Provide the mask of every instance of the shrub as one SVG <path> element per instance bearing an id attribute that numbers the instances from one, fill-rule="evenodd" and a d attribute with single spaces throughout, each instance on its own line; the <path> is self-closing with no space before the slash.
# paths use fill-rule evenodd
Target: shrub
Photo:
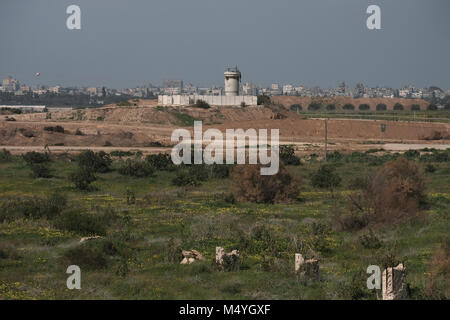
<path id="1" fill-rule="evenodd" d="M 436 167 L 435 166 L 431 164 L 427 164 L 427 166 L 425 168 L 425 172 L 430 173 L 434 173 L 436 171 Z"/>
<path id="2" fill-rule="evenodd" d="M 348 280 L 340 284 L 338 290 L 339 296 L 344 299 L 352 300 L 375 299 L 375 293 L 368 290 L 366 286 L 367 276 L 363 271 L 359 271 L 357 272 L 352 272 L 347 276 Z"/>
<path id="3" fill-rule="evenodd" d="M 259 95 L 257 98 L 257 104 L 260 105 L 269 105 L 271 104 L 271 100 L 270 97 L 269 97 L 265 95 Z"/>
<path id="4" fill-rule="evenodd" d="M 203 164 L 194 164 L 189 166 L 188 173 L 198 181 L 206 181 L 209 179 L 210 175 L 210 170 L 209 170 L 207 165 Z"/>
<path id="5" fill-rule="evenodd" d="M 58 125 L 56 126 L 50 126 L 44 127 L 45 132 L 46 131 L 53 132 L 64 133 L 65 131 L 63 127 Z"/>
<path id="6" fill-rule="evenodd" d="M 294 112 L 297 112 L 302 110 L 302 108 L 301 104 L 293 104 L 290 106 L 290 110 Z"/>
<path id="7" fill-rule="evenodd" d="M 79 129 L 78 128 L 75 132 L 75 135 L 79 136 L 83 136 L 84 135 L 82 131 Z"/>
<path id="8" fill-rule="evenodd" d="M 396 160 L 389 162 L 383 166 L 371 181 L 365 192 L 365 196 L 368 202 L 369 212 L 368 212 L 370 221 L 374 223 L 394 223 L 410 219 L 417 216 L 419 208 L 425 197 L 424 191 L 425 185 L 421 172 L 416 164 L 404 158 L 400 158 Z"/>
<path id="9" fill-rule="evenodd" d="M 377 249 L 381 248 L 383 244 L 381 240 L 374 234 L 372 230 L 370 230 L 370 232 L 359 237 L 359 241 L 362 246 L 367 249 Z"/>
<path id="10" fill-rule="evenodd" d="M 4 162 L 8 162 L 12 161 L 12 156 L 9 150 L 3 149 L 1 153 L 0 151 L 0 163 Z"/>
<path id="11" fill-rule="evenodd" d="M 67 200 L 65 196 L 57 193 L 53 193 L 44 198 L 15 199 L 9 199 L 3 202 L 0 207 L 0 221 L 12 221 L 16 219 L 22 218 L 41 219 L 39 218 L 53 219 L 59 215 L 67 206 Z"/>
<path id="12" fill-rule="evenodd" d="M 386 104 L 380 103 L 382 104 L 377 104 L 376 109 L 378 111 L 386 111 L 387 109 L 387 108 Z"/>
<path id="13" fill-rule="evenodd" d="M 439 108 L 436 107 L 438 106 L 434 104 L 430 104 L 427 108 L 427 110 L 431 111 L 435 111 Z"/>
<path id="14" fill-rule="evenodd" d="M 83 168 L 79 168 L 74 172 L 69 175 L 70 182 L 74 183 L 74 184 L 77 189 L 84 190 L 89 190 L 90 188 L 90 184 L 95 181 L 97 180 L 97 178 L 94 173 L 94 172 L 88 169 Z"/>
<path id="15" fill-rule="evenodd" d="M 31 152 L 27 152 L 24 156 L 23 154 L 23 158 L 28 165 L 30 166 L 35 164 L 39 164 L 43 163 L 48 162 L 50 161 L 50 157 L 48 153 L 41 153 L 33 151 Z"/>
<path id="16" fill-rule="evenodd" d="M 322 105 L 318 102 L 311 102 L 308 107 L 308 110 L 313 111 L 317 111 L 321 109 L 322 107 Z"/>
<path id="17" fill-rule="evenodd" d="M 319 169 L 313 174 L 311 178 L 311 182 L 312 186 L 317 188 L 328 189 L 332 191 L 340 185 L 342 179 L 335 171 L 335 166 L 324 164 L 326 165 L 321 165 Z"/>
<path id="18" fill-rule="evenodd" d="M 358 176 L 351 179 L 349 185 L 350 189 L 354 190 L 361 189 L 361 190 L 366 188 L 369 182 L 368 178 L 364 176 L 363 177 L 359 176 Z"/>
<path id="19" fill-rule="evenodd" d="M 168 170 L 172 170 L 174 169 L 174 165 L 169 154 L 163 153 L 158 153 L 160 154 L 153 155 L 149 155 L 146 157 L 146 161 L 154 168 L 161 171 Z"/>
<path id="20" fill-rule="evenodd" d="M 79 154 L 78 159 L 78 163 L 79 167 L 86 171 L 91 171 L 95 173 L 104 173 L 109 171 L 112 161 L 109 155 L 102 151 L 95 153 L 91 150 L 87 150 Z"/>
<path id="21" fill-rule="evenodd" d="M 393 108 L 393 110 L 397 111 L 401 111 L 404 110 L 404 106 L 400 103 L 396 103 Z"/>
<path id="22" fill-rule="evenodd" d="M 139 178 L 152 176 L 154 174 L 154 170 L 148 162 L 135 159 L 127 159 L 124 163 L 123 161 L 120 167 L 119 166 L 118 172 L 122 175 L 130 176 Z"/>
<path id="23" fill-rule="evenodd" d="M 92 214 L 79 212 L 78 210 L 69 210 L 61 213 L 57 217 L 54 221 L 54 225 L 59 229 L 75 232 L 75 233 L 86 236 L 93 236 L 98 235 L 102 236 L 106 235 L 106 231 L 108 226 L 110 226 L 113 222 L 117 221 L 118 217 L 115 212 L 111 210 L 107 210 L 103 212 Z"/>
<path id="24" fill-rule="evenodd" d="M 116 105 L 119 106 L 133 106 L 133 104 L 132 104 L 128 101 L 127 100 L 125 101 L 120 102 Z"/>
<path id="25" fill-rule="evenodd" d="M 232 190 L 233 194 L 237 200 L 259 203 L 274 203 L 287 202 L 295 200 L 299 193 L 298 181 L 288 173 L 284 167 L 280 162 L 280 167 L 278 172 L 276 175 L 268 176 L 261 175 L 261 165 L 239 165 L 234 168 L 231 175 L 232 177 Z"/>
<path id="26" fill-rule="evenodd" d="M 219 164 L 213 164 L 211 170 L 211 174 L 210 178 L 215 179 L 224 179 L 229 177 L 232 166 L 231 165 Z"/>
<path id="27" fill-rule="evenodd" d="M 411 160 L 416 159 L 419 157 L 420 157 L 420 152 L 416 150 L 409 150 L 405 152 L 404 155 L 407 159 Z"/>
<path id="28" fill-rule="evenodd" d="M 336 110 L 336 108 L 335 104 L 328 104 L 326 107 L 327 110 L 330 111 Z"/>
<path id="29" fill-rule="evenodd" d="M 411 105 L 411 111 L 419 111 L 421 110 L 420 105 L 416 104 L 412 104 L 414 105 Z"/>
<path id="30" fill-rule="evenodd" d="M 370 110 L 370 106 L 367 104 L 360 104 L 359 106 L 359 110 L 361 111 L 365 111 Z"/>
<path id="31" fill-rule="evenodd" d="M 36 178 L 51 178 L 52 174 L 51 176 L 50 168 L 48 164 L 49 163 L 38 163 L 30 166 L 31 169 L 33 173 L 33 177 Z"/>
<path id="32" fill-rule="evenodd" d="M 355 110 L 355 106 L 352 104 L 348 103 L 344 105 L 343 108 L 345 110 Z"/>
<path id="33" fill-rule="evenodd" d="M 300 165 L 301 163 L 300 158 L 295 155 L 294 146 L 290 145 L 281 145 L 279 151 L 279 156 L 282 162 L 286 165 Z"/>
<path id="34" fill-rule="evenodd" d="M 202 100 L 197 100 L 195 104 L 191 107 L 197 108 L 208 109 L 210 108 L 210 105 L 206 102 Z"/>
<path id="35" fill-rule="evenodd" d="M 184 170 L 180 170 L 177 174 L 172 180 L 172 184 L 178 186 L 198 186 L 201 184 L 200 183 L 195 176 L 188 172 Z"/>
<path id="36" fill-rule="evenodd" d="M 338 151 L 335 151 L 327 155 L 327 160 L 330 161 L 339 161 L 343 159 L 343 155 Z"/>

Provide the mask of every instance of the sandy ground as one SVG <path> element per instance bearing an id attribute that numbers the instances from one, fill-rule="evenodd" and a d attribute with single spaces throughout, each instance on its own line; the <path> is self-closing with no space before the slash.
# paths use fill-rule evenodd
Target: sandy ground
<path id="1" fill-rule="evenodd" d="M 149 103 L 139 107 L 116 107 L 112 106 L 96 109 L 72 110 L 53 112 L 49 115 L 44 113 L 14 115 L 15 121 L 5 121 L 6 116 L 0 116 L 0 148 L 5 148 L 15 152 L 22 152 L 32 150 L 41 150 L 48 145 L 53 152 L 77 152 L 84 149 L 105 150 L 141 150 L 145 153 L 167 151 L 175 143 L 171 141 L 172 131 L 183 127 L 178 115 L 202 120 L 204 131 L 211 128 L 218 129 L 225 135 L 226 129 L 266 129 L 270 130 L 279 129 L 281 144 L 297 144 L 299 152 L 320 152 L 323 148 L 325 125 L 325 119 L 307 119 L 286 110 L 275 110 L 261 107 L 196 109 L 187 107 L 159 108 Z M 375 120 L 343 119 L 328 119 L 328 149 L 346 152 L 366 150 L 376 148 L 383 148 L 387 150 L 400 151 L 430 147 L 443 150 L 450 146 L 450 124 L 441 123 L 410 122 Z M 58 126 L 64 127 L 65 133 L 51 132 L 44 128 Z M 192 127 L 184 127 L 192 132 Z"/>

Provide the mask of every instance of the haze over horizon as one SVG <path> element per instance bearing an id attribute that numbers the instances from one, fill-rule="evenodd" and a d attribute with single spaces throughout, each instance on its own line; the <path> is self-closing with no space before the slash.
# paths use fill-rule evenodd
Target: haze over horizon
<path id="1" fill-rule="evenodd" d="M 216 0 L 95 0 L 45 0 L 39 1 L 3 0 L 0 6 L 0 38 L 2 42 L 0 57 L 0 79 L 11 75 L 23 83 L 71 86 L 105 86 L 115 88 L 133 87 L 148 84 L 160 85 L 164 79 L 180 79 L 200 86 L 223 85 L 224 67 L 238 65 L 243 73 L 243 81 L 263 85 L 274 83 L 289 83 L 308 86 L 334 87 L 343 80 L 351 86 L 358 82 L 371 86 L 385 86 L 399 88 L 409 84 L 419 87 L 438 86 L 445 90 L 450 89 L 450 18 L 450 0 L 399 0 L 395 1 L 381 0 L 308 0 L 304 1 L 284 0 L 229 0 L 225 2 Z M 366 9 L 371 3 L 381 6 L 381 30 L 368 30 L 366 26 Z M 73 3 L 81 7 L 81 30 L 67 30 L 66 25 L 66 8 Z M 42 73 L 39 78 L 35 77 L 36 72 Z"/>

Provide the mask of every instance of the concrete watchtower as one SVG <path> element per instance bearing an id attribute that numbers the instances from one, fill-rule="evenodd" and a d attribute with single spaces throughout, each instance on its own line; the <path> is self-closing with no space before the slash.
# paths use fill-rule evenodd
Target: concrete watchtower
<path id="1" fill-rule="evenodd" d="M 225 96 L 239 96 L 239 92 L 241 77 L 241 72 L 239 71 L 237 66 L 234 68 L 227 68 L 224 74 L 225 78 Z"/>

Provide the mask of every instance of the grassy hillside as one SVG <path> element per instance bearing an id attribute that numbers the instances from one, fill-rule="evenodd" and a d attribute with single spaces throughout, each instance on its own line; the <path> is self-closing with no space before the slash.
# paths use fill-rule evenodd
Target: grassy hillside
<path id="1" fill-rule="evenodd" d="M 53 156 L 51 163 L 52 178 L 32 178 L 29 166 L 18 156 L 0 162 L 0 204 L 3 213 L 0 225 L 0 299 L 204 299 L 376 299 L 376 294 L 366 289 L 366 268 L 372 264 L 381 264 L 389 256 L 405 261 L 413 299 L 432 297 L 427 289 L 432 272 L 431 260 L 443 237 L 448 235 L 450 204 L 450 162 L 443 158 L 428 156 L 412 157 L 424 172 L 427 200 L 421 210 L 420 219 L 396 225 L 385 225 L 353 231 L 339 230 L 333 217 L 337 210 L 347 210 L 347 195 L 358 191 L 361 179 L 371 172 L 377 172 L 390 155 L 380 158 L 369 153 L 332 158 L 332 163 L 343 182 L 332 192 L 312 187 L 311 176 L 321 165 L 313 155 L 300 166 L 288 166 L 288 171 L 301 177 L 300 192 L 296 201 L 288 204 L 233 203 L 228 196 L 231 184 L 230 178 L 206 180 L 197 186 L 185 187 L 174 186 L 171 182 L 181 169 L 173 171 L 157 171 L 152 177 L 136 178 L 119 174 L 120 160 L 114 160 L 111 171 L 97 174 L 98 178 L 89 191 L 78 191 L 67 178 L 78 166 L 69 155 Z M 294 273 L 294 255 L 297 251 L 320 259 L 320 281 L 306 281 Z M 223 246 L 226 250 L 239 249 L 241 253 L 240 271 L 220 271 L 214 264 L 215 246 Z M 79 264 L 82 271 L 82 290 L 68 290 L 66 286 L 68 264 Z M 206 257 L 206 261 L 180 266 L 180 250 L 196 249 Z M 79 244 L 80 237 L 98 234 L 105 238 Z M 54 192 L 67 198 L 67 204 L 55 200 Z M 434 294 L 445 295 L 445 288 L 440 287 Z M 54 211 L 62 211 L 54 217 L 48 213 Z M 29 208 L 35 214 L 24 215 Z"/>

